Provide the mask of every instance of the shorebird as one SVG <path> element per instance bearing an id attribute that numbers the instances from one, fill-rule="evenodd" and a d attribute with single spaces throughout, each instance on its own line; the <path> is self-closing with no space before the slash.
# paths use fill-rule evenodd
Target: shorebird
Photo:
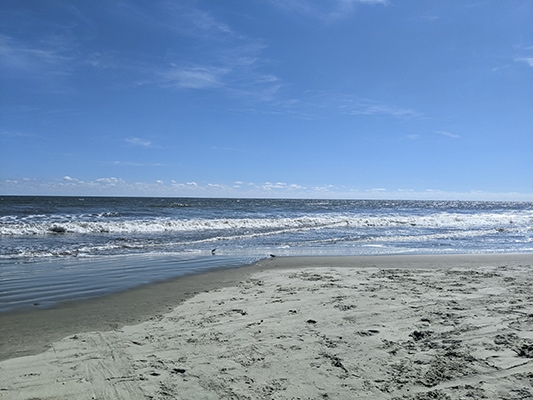
<path id="1" fill-rule="evenodd" d="M 211 250 L 211 254 L 214 255 L 215 255 L 216 249 L 217 248 L 215 248 Z"/>
<path id="2" fill-rule="evenodd" d="M 273 254 L 270 254 L 271 259 L 272 258 L 275 258 L 277 256 Z"/>

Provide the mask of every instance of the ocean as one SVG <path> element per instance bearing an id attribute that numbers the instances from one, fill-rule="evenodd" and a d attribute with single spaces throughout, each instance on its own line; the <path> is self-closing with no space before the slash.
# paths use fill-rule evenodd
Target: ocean
<path id="1" fill-rule="evenodd" d="M 141 285 L 216 268 L 231 268 L 272 256 L 321 255 L 354 255 L 484 253 L 533 253 L 533 202 L 403 201 L 367 200 L 309 200 L 87 197 L 2 196 L 0 200 L 0 312 L 28 308 L 46 308 L 67 300 L 95 297 Z"/>

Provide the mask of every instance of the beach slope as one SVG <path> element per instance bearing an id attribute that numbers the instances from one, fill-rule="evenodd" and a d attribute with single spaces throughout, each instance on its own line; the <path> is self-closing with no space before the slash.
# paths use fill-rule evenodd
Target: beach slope
<path id="1" fill-rule="evenodd" d="M 516 255 L 453 256 L 323 257 L 274 258 L 260 261 L 234 285 L 202 290 L 165 313 L 155 314 L 143 322 L 110 330 L 72 334 L 51 344 L 48 350 L 37 354 L 0 361 L 0 399 L 391 399 L 462 399 L 466 398 L 529 399 L 533 398 L 533 338 L 532 255 Z"/>

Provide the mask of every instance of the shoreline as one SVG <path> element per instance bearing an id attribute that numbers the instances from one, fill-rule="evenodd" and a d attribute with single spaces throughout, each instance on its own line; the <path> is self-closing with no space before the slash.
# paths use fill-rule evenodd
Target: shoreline
<path id="1" fill-rule="evenodd" d="M 143 398 L 152 396 L 164 398 L 341 398 L 496 398 L 509 397 L 523 399 L 531 397 L 531 372 L 533 353 L 532 254 L 346 256 L 279 257 L 261 260 L 252 265 L 191 275 L 96 299 L 70 303 L 57 308 L 0 315 L 0 399 L 65 398 Z"/>
<path id="2" fill-rule="evenodd" d="M 253 274 L 265 270 L 278 270 L 298 268 L 332 266 L 342 268 L 442 268 L 459 266 L 470 268 L 490 263 L 507 261 L 513 263 L 532 263 L 533 253 L 498 253 L 496 254 L 453 254 L 419 255 L 333 256 L 292 256 L 261 259 L 253 264 L 233 268 L 209 270 L 198 274 L 186 275 L 160 282 L 156 282 L 100 297 L 65 302 L 47 309 L 28 309 L 9 311 L 0 314 L 0 361 L 11 358 L 36 354 L 46 350 L 50 343 L 61 339 L 68 335 L 91 331 L 107 331 L 147 321 L 157 314 L 164 314 L 199 293 L 236 285 Z"/>

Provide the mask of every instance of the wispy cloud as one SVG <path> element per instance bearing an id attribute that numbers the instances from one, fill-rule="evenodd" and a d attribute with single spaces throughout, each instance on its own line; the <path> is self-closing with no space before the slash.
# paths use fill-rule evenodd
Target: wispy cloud
<path id="1" fill-rule="evenodd" d="M 232 29 L 226 24 L 218 20 L 212 15 L 204 10 L 196 9 L 192 9 L 188 14 L 187 20 L 191 21 L 195 29 L 205 34 L 211 34 L 216 35 L 225 34 L 232 35 L 233 33 Z"/>
<path id="2" fill-rule="evenodd" d="M 0 138 L 4 137 L 5 138 L 37 138 L 42 139 L 37 135 L 25 132 L 17 131 L 12 131 L 0 130 Z"/>
<path id="3" fill-rule="evenodd" d="M 166 89 L 183 90 L 217 90 L 234 98 L 244 98 L 262 101 L 272 101 L 274 96 L 282 85 L 280 78 L 266 68 L 271 63 L 262 53 L 266 47 L 262 40 L 239 33 L 215 15 L 194 5 L 175 2 L 167 2 L 160 5 L 161 11 L 166 11 L 159 20 L 152 17 L 137 17 L 154 29 L 159 30 L 159 35 L 168 30 L 169 41 L 179 40 L 182 47 L 183 38 L 192 47 L 185 58 L 183 52 L 174 51 L 170 47 L 163 58 L 141 57 L 146 61 L 142 64 L 137 60 L 129 64 L 129 69 L 135 69 L 141 77 L 134 82 L 138 85 L 155 85 Z M 101 55 L 94 55 L 94 66 L 100 66 Z M 105 56 L 102 62 L 108 62 Z"/>
<path id="4" fill-rule="evenodd" d="M 29 45 L 21 41 L 5 35 L 0 35 L 0 66 L 6 71 L 19 74 L 53 73 L 57 74 L 66 73 L 68 63 L 72 58 L 66 54 L 66 48 L 57 46 L 42 40 L 39 47 L 35 44 Z"/>
<path id="5" fill-rule="evenodd" d="M 158 66 L 153 68 L 153 77 L 138 83 L 142 85 L 150 85 L 155 84 L 163 88 L 181 90 L 217 90 L 232 98 L 238 98 L 264 102 L 272 102 L 277 100 L 276 94 L 284 85 L 280 78 L 270 72 L 263 71 L 262 67 L 265 62 L 258 53 L 260 46 L 250 46 L 246 45 L 241 47 L 227 48 L 218 55 L 214 54 L 209 57 L 210 64 L 199 63 L 191 65 L 182 65 L 173 63 L 166 67 L 162 68 Z"/>
<path id="6" fill-rule="evenodd" d="M 491 69 L 492 72 L 496 72 L 504 70 L 510 68 L 511 66 L 510 64 L 506 64 L 504 65 L 498 66 Z"/>
<path id="7" fill-rule="evenodd" d="M 108 163 L 104 163 L 105 165 L 109 165 L 121 167 L 139 167 L 143 168 L 150 167 L 164 167 L 169 165 L 162 163 L 144 163 L 140 162 L 124 161 L 113 161 Z"/>
<path id="8" fill-rule="evenodd" d="M 390 117 L 404 120 L 424 118 L 424 114 L 414 109 L 404 107 L 376 100 L 367 99 L 348 94 L 329 92 L 322 92 L 318 93 L 308 92 L 303 95 L 299 98 L 286 101 L 279 107 L 284 107 L 286 110 L 309 116 L 318 116 L 324 113 L 336 113 L 344 115 L 361 116 Z"/>
<path id="9" fill-rule="evenodd" d="M 516 63 L 517 62 L 520 62 L 525 63 L 531 67 L 533 67 L 533 57 L 518 57 L 520 58 L 515 58 Z"/>
<path id="10" fill-rule="evenodd" d="M 428 14 L 424 14 L 426 15 L 421 15 L 413 18 L 413 19 L 421 21 L 431 22 L 439 20 L 441 17 L 436 15 Z"/>
<path id="11" fill-rule="evenodd" d="M 144 147 L 150 147 L 152 146 L 152 142 L 148 140 L 136 137 L 132 137 L 134 138 L 126 138 L 125 141 L 130 144 L 132 145 Z"/>
<path id="12" fill-rule="evenodd" d="M 258 40 L 236 32 L 215 14 L 189 2 L 162 1 L 149 5 L 131 2 L 120 2 L 101 11 L 110 14 L 124 25 L 135 25 L 136 29 L 154 37 L 164 36 L 167 46 L 165 53 L 146 48 L 130 53 L 126 52 L 118 53 L 105 46 L 93 47 L 96 41 L 91 38 L 73 37 L 73 31 L 67 24 L 57 27 L 58 34 L 28 40 L 0 33 L 0 71 L 16 76 L 48 78 L 52 75 L 73 75 L 80 72 L 79 67 L 91 67 L 98 70 L 117 69 L 126 72 L 120 77 L 130 80 L 130 85 L 153 85 L 171 89 L 226 90 L 233 96 L 251 96 L 263 100 L 270 99 L 279 87 L 279 79 L 272 74 L 261 70 L 262 63 L 261 52 L 265 46 Z M 62 7 L 64 11 L 89 31 L 96 21 L 82 15 L 75 7 Z M 187 53 L 185 57 L 181 49 L 185 47 Z M 177 41 L 180 46 L 172 46 Z"/>
<path id="13" fill-rule="evenodd" d="M 460 138 L 460 135 L 447 131 L 433 131 L 433 135 L 423 134 L 419 134 L 415 133 L 406 135 L 405 138 L 409 140 L 415 140 L 424 139 L 424 138 L 428 139 L 431 137 L 435 137 L 434 133 L 435 134 L 441 136 L 447 137 L 448 138 L 455 139 Z"/>
<path id="14" fill-rule="evenodd" d="M 251 63 L 245 64 L 236 59 L 229 63 L 223 60 L 217 65 L 205 65 L 183 66 L 173 65 L 155 72 L 155 79 L 139 82 L 141 85 L 156 84 L 163 88 L 183 90 L 187 89 L 196 90 L 218 90 L 233 98 L 251 99 L 263 102 L 270 102 L 276 100 L 276 94 L 283 85 L 280 79 L 272 74 L 259 72 Z"/>
<path id="15" fill-rule="evenodd" d="M 357 101 L 347 108 L 347 113 L 354 115 L 385 115 L 399 118 L 410 119 L 423 116 L 418 112 L 411 109 L 399 107 L 399 106 L 372 101 L 364 101 Z"/>
<path id="16" fill-rule="evenodd" d="M 86 63 L 95 68 L 100 70 L 107 69 L 117 68 L 118 66 L 117 56 L 110 53 L 95 52 L 87 55 Z"/>
<path id="17" fill-rule="evenodd" d="M 183 67 L 172 65 L 171 67 L 159 73 L 159 81 L 162 86 L 178 88 L 193 89 L 207 89 L 219 87 L 224 85 L 224 76 L 231 72 L 231 69 L 222 67 L 205 66 Z"/>
<path id="18" fill-rule="evenodd" d="M 461 137 L 457 134 L 451 132 L 445 131 L 435 131 L 435 133 L 440 135 L 443 136 L 451 138 L 458 138 Z"/>
<path id="19" fill-rule="evenodd" d="M 346 0 L 324 1 L 294 0 L 290 1 L 278 0 L 271 0 L 271 3 L 277 7 L 291 13 L 295 13 L 327 23 L 331 23 L 346 17 L 352 15 L 358 5 L 364 4 L 369 5 L 388 5 L 388 0 Z"/>
<path id="20" fill-rule="evenodd" d="M 135 16 L 142 24 L 158 29 L 164 29 L 174 33 L 195 37 L 209 38 L 219 40 L 230 38 L 235 35 L 230 26 L 216 18 L 212 13 L 198 7 L 192 2 L 163 1 L 154 4 L 158 12 L 149 11 L 145 8 L 145 4 L 137 5 L 128 4 L 126 8 L 130 14 Z"/>

